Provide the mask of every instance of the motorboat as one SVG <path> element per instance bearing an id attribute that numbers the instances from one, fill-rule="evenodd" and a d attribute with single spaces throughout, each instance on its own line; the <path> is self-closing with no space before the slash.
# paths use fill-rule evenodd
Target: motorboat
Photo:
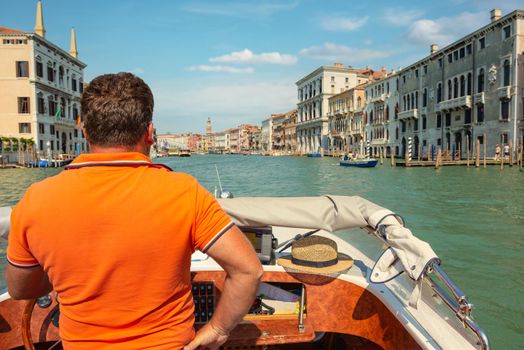
<path id="1" fill-rule="evenodd" d="M 254 198 L 244 197 L 219 199 L 219 203 L 241 229 L 252 244 L 263 265 L 264 273 L 253 307 L 231 334 L 225 345 L 226 349 L 449 349 L 489 349 L 488 337 L 471 315 L 472 306 L 466 296 L 443 269 L 444 264 L 428 243 L 419 239 L 405 226 L 401 216 L 360 197 L 326 195 L 317 197 L 275 198 Z M 0 349 L 31 349 L 31 344 L 48 349 L 59 340 L 57 325 L 59 305 L 54 294 L 30 301 L 14 301 L 5 290 L 0 297 Z M 224 287 L 225 272 L 212 258 L 197 251 L 192 257 L 191 274 L 195 305 L 195 328 L 201 327 L 212 315 Z M 352 264 L 341 271 L 326 273 L 292 267 L 282 262 L 291 255 L 294 260 L 298 244 L 313 237 L 321 237 L 336 243 L 335 250 L 352 260 Z M 9 221 L 8 208 L 0 209 L 0 235 L 7 235 Z"/>
<path id="2" fill-rule="evenodd" d="M 339 164 L 340 166 L 351 167 L 367 168 L 376 166 L 378 162 L 378 160 L 373 158 L 350 158 L 346 156 L 344 156 L 341 160 Z"/>

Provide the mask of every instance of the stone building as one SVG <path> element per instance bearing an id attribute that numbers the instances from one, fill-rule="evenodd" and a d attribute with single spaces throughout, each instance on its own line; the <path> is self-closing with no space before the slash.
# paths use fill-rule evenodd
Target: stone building
<path id="1" fill-rule="evenodd" d="M 428 149 L 432 154 L 436 148 L 440 148 L 453 157 L 465 157 L 467 151 L 472 152 L 476 140 L 480 141 L 482 154 L 483 143 L 487 143 L 487 157 L 494 156 L 495 144 L 518 144 L 522 139 L 524 124 L 523 104 L 524 60 L 524 11 L 516 10 L 502 17 L 500 10 L 491 10 L 491 23 L 439 50 L 435 44 L 431 46 L 430 55 L 407 67 L 398 73 L 399 113 L 393 124 L 395 137 L 390 139 L 390 145 L 395 148 L 395 155 L 404 156 L 411 138 L 413 158 L 419 151 L 426 156 Z"/>
<path id="2" fill-rule="evenodd" d="M 363 142 L 364 138 L 364 122 L 363 118 L 364 102 L 364 89 L 367 83 L 362 83 L 355 87 L 333 96 L 328 99 L 329 107 L 328 115 L 329 123 L 329 140 L 330 150 L 332 153 L 345 152 L 349 151 L 354 152 L 359 149 L 361 141 Z"/>
<path id="3" fill-rule="evenodd" d="M 296 152 L 297 148 L 297 136 L 296 131 L 297 113 L 297 109 L 295 109 L 286 113 L 285 114 L 285 118 L 283 123 L 284 133 L 284 150 L 288 152 L 292 153 Z"/>
<path id="4" fill-rule="evenodd" d="M 41 1 L 37 2 L 36 24 L 33 32 L 28 32 L 0 27 L 0 112 L 0 136 L 17 138 L 32 139 L 41 155 L 87 151 L 87 143 L 80 128 L 80 100 L 84 85 L 83 70 L 87 65 L 78 59 L 75 30 L 71 29 L 71 39 L 69 53 L 45 38 L 45 30 Z"/>
<path id="5" fill-rule="evenodd" d="M 369 68 L 361 69 L 355 69 L 351 67 L 346 67 L 342 64 L 336 63 L 331 66 L 322 66 L 317 69 L 296 82 L 298 91 L 297 118 L 297 127 L 296 125 L 298 151 L 302 153 L 318 153 L 326 151 L 330 148 L 329 139 L 329 133 L 328 100 L 331 96 L 352 88 L 371 79 L 376 79 L 382 76 L 382 72 L 375 72 Z"/>
<path id="6" fill-rule="evenodd" d="M 378 81 L 367 84 L 365 90 L 365 99 L 366 103 L 364 112 L 365 128 L 365 136 L 364 143 L 371 156 L 379 154 L 380 150 L 385 150 L 388 156 L 392 150 L 390 145 L 392 137 L 398 138 L 398 132 L 395 136 L 395 128 L 397 125 L 399 106 L 398 75 L 393 73 Z"/>

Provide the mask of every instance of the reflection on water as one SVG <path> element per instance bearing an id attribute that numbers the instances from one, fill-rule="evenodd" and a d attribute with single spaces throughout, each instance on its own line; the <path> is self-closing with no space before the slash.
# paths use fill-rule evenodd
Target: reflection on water
<path id="1" fill-rule="evenodd" d="M 343 195 L 359 195 L 401 214 L 405 219 L 409 228 L 419 237 L 429 242 L 443 261 L 443 266 L 476 305 L 474 313 L 479 324 L 485 328 L 495 349 L 517 349 L 524 341 L 524 242 L 522 235 L 524 224 L 524 173 L 515 168 L 506 168 L 502 171 L 497 167 L 479 168 L 447 167 L 436 170 L 432 168 L 392 168 L 386 165 L 370 169 L 357 169 L 340 167 L 336 158 L 317 158 L 245 156 L 197 155 L 189 158 L 166 158 L 156 160 L 171 166 L 174 170 L 193 174 L 210 192 L 218 185 L 215 163 L 218 167 L 223 187 L 237 196 L 301 196 L 326 194 Z M 58 173 L 58 169 L 12 169 L 0 171 L 0 205 L 14 205 L 31 183 Z M 56 203 L 49 203 L 50 212 L 59 212 L 60 206 Z M 3 259 L 5 244 L 1 245 Z"/>

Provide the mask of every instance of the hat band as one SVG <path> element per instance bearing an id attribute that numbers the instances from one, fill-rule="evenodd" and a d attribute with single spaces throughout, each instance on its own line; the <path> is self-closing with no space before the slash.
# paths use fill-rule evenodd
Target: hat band
<path id="1" fill-rule="evenodd" d="M 292 258 L 291 260 L 293 264 L 305 266 L 318 268 L 334 266 L 338 263 L 338 258 L 332 259 L 333 260 L 322 261 L 318 261 L 318 262 L 314 261 L 304 260 L 293 257 Z"/>

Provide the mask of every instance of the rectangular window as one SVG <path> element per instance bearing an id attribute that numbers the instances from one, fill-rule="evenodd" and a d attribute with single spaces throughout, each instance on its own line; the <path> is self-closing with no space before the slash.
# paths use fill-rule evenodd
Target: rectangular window
<path id="1" fill-rule="evenodd" d="M 483 37 L 479 39 L 479 50 L 484 49 L 485 47 L 485 37 Z"/>
<path id="2" fill-rule="evenodd" d="M 509 120 L 509 100 L 502 100 L 501 103 L 501 119 L 504 120 Z"/>
<path id="3" fill-rule="evenodd" d="M 54 136 L 55 132 L 55 127 L 54 125 L 50 125 L 50 134 Z"/>
<path id="4" fill-rule="evenodd" d="M 17 61 L 16 64 L 16 76 L 19 77 L 29 77 L 28 62 L 26 61 Z"/>
<path id="5" fill-rule="evenodd" d="M 19 123 L 19 133 L 31 133 L 30 123 Z"/>
<path id="6" fill-rule="evenodd" d="M 39 132 L 40 134 L 44 134 L 45 132 L 45 125 L 42 123 L 37 124 L 39 125 Z"/>
<path id="7" fill-rule="evenodd" d="M 47 69 L 47 78 L 49 82 L 54 82 L 54 72 L 53 68 L 48 66 Z"/>
<path id="8" fill-rule="evenodd" d="M 442 142 L 441 138 L 438 138 L 437 141 L 437 145 L 440 146 L 441 146 Z"/>
<path id="9" fill-rule="evenodd" d="M 451 53 L 450 54 L 449 53 L 447 57 L 448 59 L 448 63 L 452 63 L 453 59 L 453 57 Z"/>
<path id="10" fill-rule="evenodd" d="M 78 129 L 75 129 L 74 132 L 74 137 L 77 138 L 78 136 Z"/>
<path id="11" fill-rule="evenodd" d="M 418 78 L 419 74 L 419 72 L 417 68 L 415 71 L 415 77 Z"/>
<path id="12" fill-rule="evenodd" d="M 426 75 L 428 71 L 428 67 L 426 64 L 423 68 L 424 75 Z"/>
<path id="13" fill-rule="evenodd" d="M 48 101 L 49 107 L 49 116 L 55 116 L 56 112 L 56 102 L 52 100 L 50 100 Z"/>
<path id="14" fill-rule="evenodd" d="M 501 133 L 501 143 L 506 144 L 508 143 L 508 135 L 507 133 L 503 133 L 502 135 Z"/>
<path id="15" fill-rule="evenodd" d="M 36 75 L 41 78 L 43 78 L 43 64 L 40 62 L 36 62 Z"/>
<path id="16" fill-rule="evenodd" d="M 349 82 L 349 78 L 347 76 L 345 79 L 346 84 L 347 83 Z"/>
<path id="17" fill-rule="evenodd" d="M 511 26 L 509 25 L 503 28 L 503 39 L 508 39 L 511 35 Z"/>
<path id="18" fill-rule="evenodd" d="M 29 101 L 29 97 L 18 97 L 18 113 L 21 114 L 26 114 L 30 113 Z"/>
<path id="19" fill-rule="evenodd" d="M 445 126 L 448 127 L 451 125 L 451 115 L 450 113 L 446 113 L 445 118 Z"/>
<path id="20" fill-rule="evenodd" d="M 443 59 L 441 58 L 438 59 L 438 64 L 439 68 L 442 68 L 443 66 Z"/>
<path id="21" fill-rule="evenodd" d="M 422 129 L 425 130 L 426 130 L 427 126 L 427 119 L 425 115 L 422 119 Z"/>
<path id="22" fill-rule="evenodd" d="M 73 91 L 77 91 L 77 83 L 76 79 L 72 79 L 71 82 L 72 80 L 72 89 Z M 315 92 L 312 94 L 315 95 Z"/>
<path id="23" fill-rule="evenodd" d="M 419 127 L 419 123 L 418 119 L 415 119 L 414 122 L 414 131 L 418 131 Z"/>
<path id="24" fill-rule="evenodd" d="M 478 105 L 477 108 L 477 123 L 482 123 L 484 120 L 484 105 Z"/>
<path id="25" fill-rule="evenodd" d="M 459 54 L 460 58 L 464 58 L 465 56 L 465 47 L 462 47 L 459 52 Z"/>
<path id="26" fill-rule="evenodd" d="M 405 85 L 406 81 L 406 76 L 405 75 L 401 78 L 403 78 L 403 82 Z"/>
<path id="27" fill-rule="evenodd" d="M 39 140 L 39 149 L 41 150 L 45 149 L 44 148 L 43 140 Z"/>
<path id="28" fill-rule="evenodd" d="M 471 109 L 466 109 L 465 112 L 465 117 L 464 124 L 471 124 Z"/>
<path id="29" fill-rule="evenodd" d="M 79 81 L 78 85 L 79 89 L 79 92 L 82 93 L 83 93 L 83 85 L 82 81 Z M 319 86 L 319 93 L 321 93 L 321 86 Z"/>
<path id="30" fill-rule="evenodd" d="M 478 138 L 477 138 L 479 141 L 480 145 L 483 145 L 484 143 L 484 137 L 482 136 L 478 136 Z"/>
<path id="31" fill-rule="evenodd" d="M 42 114 L 45 113 L 45 109 L 44 98 L 42 97 L 38 97 L 37 102 L 38 113 Z"/>
<path id="32" fill-rule="evenodd" d="M 469 43 L 466 47 L 466 54 L 468 55 L 472 54 L 472 45 L 470 44 Z"/>
<path id="33" fill-rule="evenodd" d="M 457 50 L 453 52 L 453 58 L 455 61 L 458 60 L 459 56 L 459 54 L 458 50 Z"/>
<path id="34" fill-rule="evenodd" d="M 335 81 L 335 77 L 333 76 L 331 76 L 331 82 L 334 82 Z"/>

